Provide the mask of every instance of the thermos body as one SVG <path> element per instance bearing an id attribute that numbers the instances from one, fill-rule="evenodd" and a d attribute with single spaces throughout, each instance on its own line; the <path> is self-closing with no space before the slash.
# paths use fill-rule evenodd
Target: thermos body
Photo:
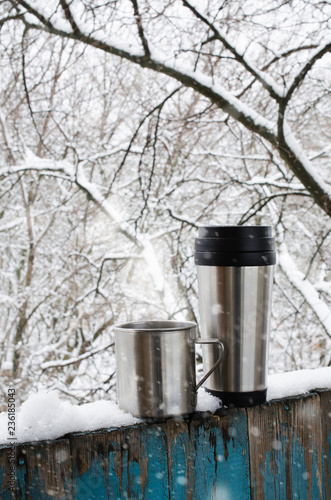
<path id="1" fill-rule="evenodd" d="M 212 391 L 230 393 L 247 393 L 265 391 L 267 387 L 268 344 L 269 334 L 270 310 L 272 293 L 273 267 L 215 267 L 199 266 L 198 271 L 198 278 L 200 309 L 200 322 L 202 337 L 209 332 L 223 341 L 225 348 L 225 353 L 223 365 L 211 375 L 206 386 Z M 215 352 L 208 346 L 203 346 L 203 357 L 205 369 L 214 362 Z M 265 395 L 261 394 L 262 400 Z M 248 395 L 248 399 L 253 396 Z"/>
<path id="2" fill-rule="evenodd" d="M 274 265 L 276 260 L 274 239 L 271 235 L 271 228 L 267 226 L 211 226 L 199 228 L 199 236 L 196 240 L 195 262 L 197 266 L 201 337 L 215 337 L 223 342 L 225 351 L 223 363 L 210 376 L 205 386 L 207 390 L 221 398 L 225 404 L 231 404 L 235 406 L 247 406 L 264 402 L 266 398 L 268 361 L 268 351 Z M 203 360 L 205 372 L 213 364 L 216 356 L 212 346 L 203 346 Z"/>

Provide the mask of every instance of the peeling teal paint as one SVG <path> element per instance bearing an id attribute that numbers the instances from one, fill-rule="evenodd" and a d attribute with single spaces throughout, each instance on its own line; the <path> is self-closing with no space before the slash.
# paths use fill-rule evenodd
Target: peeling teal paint
<path id="1" fill-rule="evenodd" d="M 28 488 L 27 473 L 25 457 L 24 457 L 20 454 L 19 453 L 17 457 L 16 468 L 16 480 L 18 488 L 17 497 L 23 500 L 26 500 L 26 488 Z"/>
<path id="2" fill-rule="evenodd" d="M 109 500 L 116 500 L 120 498 L 121 484 L 120 478 L 118 477 L 117 470 L 117 458 L 120 452 L 119 446 L 111 446 L 111 450 L 110 450 L 108 459 L 109 461 L 108 469 L 109 487 Z"/>
<path id="3" fill-rule="evenodd" d="M 101 459 L 97 460 L 92 459 L 91 461 L 90 468 L 84 473 L 80 474 L 76 471 L 74 483 L 74 487 L 75 495 L 77 499 L 86 500 L 108 500 L 107 483 L 103 467 L 101 462 L 102 458 Z"/>
<path id="4" fill-rule="evenodd" d="M 292 459 L 295 464 L 291 469 L 291 483 L 293 494 L 293 498 L 314 500 L 316 499 L 325 500 L 325 492 L 323 489 L 322 476 L 318 482 L 317 475 L 319 472 L 317 466 L 317 459 L 316 452 L 313 448 L 305 450 L 298 438 L 297 438 L 292 441 L 291 453 Z M 312 467 L 307 468 L 306 459 L 307 454 L 312 454 Z"/>
<path id="5" fill-rule="evenodd" d="M 215 417 L 206 420 L 206 424 L 197 426 L 191 434 L 191 444 L 196 443 L 196 452 L 193 467 L 194 478 L 193 476 L 194 491 L 199 492 L 196 498 L 201 500 L 218 498 L 231 499 L 239 498 L 243 500 L 250 499 L 250 475 L 248 459 L 249 453 L 247 431 L 247 420 L 244 410 L 236 410 L 237 414 L 233 417 L 227 416 L 221 427 Z"/>
<path id="6" fill-rule="evenodd" d="M 147 458 L 147 474 L 144 493 L 144 500 L 155 500 L 155 492 L 157 492 L 158 500 L 169 499 L 168 468 L 167 445 L 167 439 L 164 431 L 156 426 L 146 430 L 146 438 L 144 442 L 144 445 Z"/>
<path id="7" fill-rule="evenodd" d="M 318 408 L 319 396 L 315 395 L 275 402 L 251 409 L 241 409 L 223 410 L 214 415 L 198 413 L 186 418 L 140 424 L 132 427 L 71 435 L 61 441 L 28 444 L 17 446 L 16 499 L 37 500 L 57 499 L 100 500 L 106 499 L 115 500 L 185 500 L 263 500 L 329 500 L 331 432 L 330 421 L 322 417 L 329 414 L 328 400 L 324 397 L 324 414 Z M 8 472 L 7 447 L 0 447 L 0 499 L 12 500 L 6 476 Z"/>
<path id="8" fill-rule="evenodd" d="M 188 492 L 188 487 L 187 466 L 188 462 L 191 458 L 188 453 L 188 432 L 186 428 L 182 428 L 181 431 L 177 430 L 173 437 L 169 436 L 168 447 L 168 458 L 169 462 L 168 466 L 169 474 L 169 494 L 167 498 L 174 500 L 187 498 Z"/>
<path id="9" fill-rule="evenodd" d="M 4 500 L 11 500 L 11 496 L 10 492 L 8 488 L 4 491 L 2 487 L 3 484 L 4 486 L 5 478 L 5 472 L 3 468 L 1 468 L 0 471 L 0 477 L 1 493 L 0 498 Z M 1 453 L 1 449 L 0 451 Z"/>
<path id="10" fill-rule="evenodd" d="M 264 499 L 267 500 L 286 499 L 287 497 L 286 489 L 287 483 L 287 472 L 291 472 L 291 469 L 287 469 L 285 457 L 286 455 L 284 443 L 282 443 L 282 449 L 277 451 L 273 449 L 267 453 L 261 472 L 264 482 Z M 296 466 L 293 462 L 292 467 L 295 468 Z"/>

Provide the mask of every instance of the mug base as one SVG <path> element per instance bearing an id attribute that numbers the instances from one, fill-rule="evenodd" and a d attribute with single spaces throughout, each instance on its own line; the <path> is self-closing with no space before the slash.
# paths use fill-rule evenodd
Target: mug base
<path id="1" fill-rule="evenodd" d="M 266 401 L 267 388 L 263 390 L 247 392 L 224 392 L 212 390 L 205 387 L 206 391 L 222 400 L 223 405 L 231 407 L 248 407 L 257 405 L 265 403 Z"/>

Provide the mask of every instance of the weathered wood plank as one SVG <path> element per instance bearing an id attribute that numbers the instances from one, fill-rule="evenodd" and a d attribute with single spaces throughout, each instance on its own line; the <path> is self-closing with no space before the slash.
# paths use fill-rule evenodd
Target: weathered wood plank
<path id="1" fill-rule="evenodd" d="M 228 499 L 287 500 L 291 499 L 331 500 L 330 484 L 331 468 L 331 390 L 318 393 L 276 401 L 260 406 L 244 409 L 219 410 L 215 415 L 196 413 L 189 417 L 169 419 L 163 422 L 145 422 L 135 426 L 88 433 L 76 433 L 51 442 L 28 443 L 16 446 L 16 490 L 14 498 L 32 500 L 55 498 L 59 499 L 166 500 L 209 500 Z M 10 500 L 8 446 L 0 447 L 0 499 Z"/>
<path id="2" fill-rule="evenodd" d="M 122 437 L 120 431 L 114 431 L 109 434 L 107 441 L 108 441 L 108 460 L 109 494 L 109 500 L 116 500 L 121 498 L 122 480 Z"/>
<path id="3" fill-rule="evenodd" d="M 167 421 L 166 431 L 167 435 L 167 448 L 168 470 L 169 494 L 168 498 L 172 500 L 185 499 L 191 500 L 192 496 L 191 486 L 188 482 L 188 461 L 192 459 L 189 455 L 189 430 L 187 420 L 178 418 L 179 419 L 171 419 Z"/>
<path id="4" fill-rule="evenodd" d="M 149 426 L 145 424 L 141 426 L 89 434 L 76 434 L 71 437 L 71 445 L 74 464 L 77 464 L 74 479 L 74 489 L 78 499 L 101 499 L 105 498 L 116 499 L 137 499 L 141 498 L 155 500 L 155 494 L 159 499 L 169 498 L 168 481 L 167 442 L 163 424 Z"/>
<path id="5" fill-rule="evenodd" d="M 295 498 L 316 500 L 325 498 L 325 490 L 323 482 L 322 438 L 320 397 L 316 394 L 274 402 L 257 407 L 247 409 L 249 429 L 252 499 L 258 499 L 290 499 Z"/>
<path id="6" fill-rule="evenodd" d="M 70 455 L 70 448 L 68 440 L 63 439 L 57 441 L 29 443 L 30 444 L 16 446 L 16 461 L 15 465 L 16 487 L 15 493 L 11 496 L 8 479 L 8 454 L 9 448 L 0 449 L 0 483 L 2 483 L 1 492 L 1 499 L 5 499 L 9 498 L 33 500 L 46 499 L 55 499 L 66 500 L 72 498 L 72 463 Z"/>
<path id="7" fill-rule="evenodd" d="M 9 461 L 11 449 L 10 447 L 4 447 L 0 450 L 0 498 L 4 500 L 10 500 L 15 495 L 11 495 L 9 478 L 10 480 L 10 463 Z"/>
<path id="8" fill-rule="evenodd" d="M 122 483 L 121 498 L 155 500 L 156 497 L 161 500 L 169 498 L 168 472 L 166 424 L 162 423 L 158 424 L 155 423 L 149 426 L 145 425 L 130 429 L 128 433 L 125 429 L 122 432 L 122 459 Z"/>
<path id="9" fill-rule="evenodd" d="M 228 499 L 240 498 L 241 500 L 250 499 L 249 445 L 248 440 L 248 427 L 246 414 L 244 409 L 224 410 L 216 415 L 208 415 L 196 414 L 191 422 L 190 428 L 189 453 L 191 459 L 189 476 L 191 489 L 194 493 L 193 500 L 210 500 L 223 498 Z"/>
<path id="10" fill-rule="evenodd" d="M 78 434 L 73 434 L 70 438 L 70 444 L 72 457 L 73 477 L 73 487 L 75 498 L 86 499 L 98 499 L 102 500 L 108 498 L 109 489 L 108 478 L 108 441 L 110 436 L 105 433 L 101 432 L 100 433 Z"/>
<path id="11" fill-rule="evenodd" d="M 321 416 L 322 422 L 322 449 L 323 471 L 323 477 L 325 488 L 325 500 L 331 500 L 331 391 L 322 391 L 320 394 Z"/>
<path id="12" fill-rule="evenodd" d="M 19 447 L 17 457 L 17 469 L 22 474 L 18 483 L 23 498 L 34 500 L 53 498 L 68 500 L 72 498 L 72 465 L 69 440 L 59 440 L 55 442 L 35 443 L 32 447 L 28 445 Z M 24 493 L 24 484 L 28 485 Z M 26 477 L 23 476 L 23 471 L 26 471 Z M 34 493 L 38 491 L 39 497 Z"/>

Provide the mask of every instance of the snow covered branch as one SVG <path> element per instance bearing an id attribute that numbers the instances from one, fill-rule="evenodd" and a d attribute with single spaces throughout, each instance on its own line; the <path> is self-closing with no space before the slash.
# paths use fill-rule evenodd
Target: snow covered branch
<path id="1" fill-rule="evenodd" d="M 305 153 L 302 147 L 296 139 L 291 129 L 287 123 L 284 120 L 279 131 L 279 140 L 278 149 L 280 155 L 296 176 L 302 183 L 320 208 L 324 210 L 327 215 L 331 216 L 331 186 L 326 183 L 318 173 Z"/>
<path id="2" fill-rule="evenodd" d="M 162 54 L 147 42 L 147 36 L 142 24 L 143 18 L 138 8 L 138 3 L 132 0 L 135 21 L 143 48 L 137 46 L 135 42 L 121 43 L 90 31 L 84 25 L 78 27 L 75 17 L 68 3 L 64 0 L 60 2 L 68 23 L 63 23 L 57 15 L 47 16 L 38 8 L 25 0 L 18 0 L 15 4 L 21 17 L 27 28 L 32 29 L 44 30 L 57 36 L 75 40 L 108 53 L 121 57 L 144 68 L 163 74 L 175 79 L 185 86 L 192 88 L 252 132 L 265 139 L 277 150 L 284 161 L 302 183 L 320 208 L 331 217 L 331 198 L 330 189 L 317 173 L 284 122 L 286 107 L 296 88 L 301 84 L 312 67 L 323 55 L 330 51 L 331 45 L 329 39 L 318 46 L 293 79 L 286 94 L 270 75 L 254 66 L 245 55 L 235 48 L 224 34 L 203 14 L 187 0 L 183 0 L 183 4 L 192 12 L 194 16 L 211 30 L 213 34 L 213 38 L 219 40 L 232 54 L 238 63 L 263 86 L 280 106 L 278 129 L 276 124 L 229 91 L 212 77 L 182 62 L 178 63 L 174 57 Z M 291 54 L 296 49 L 290 49 Z"/>
<path id="3" fill-rule="evenodd" d="M 101 193 L 96 183 L 88 181 L 84 171 L 84 162 L 78 164 L 76 168 L 71 165 L 67 162 L 56 162 L 52 160 L 44 160 L 37 157 L 28 149 L 26 161 L 22 165 L 15 167 L 5 167 L 0 173 L 0 175 L 8 175 L 19 172 L 30 171 L 35 171 L 49 175 L 59 172 L 63 172 L 63 178 L 73 183 L 87 195 L 88 199 L 97 205 L 112 223 L 114 232 L 119 232 L 135 245 L 145 261 L 146 268 L 151 277 L 154 288 L 160 295 L 164 303 L 165 309 L 169 315 L 176 313 L 177 307 L 177 301 L 174 296 L 170 286 L 164 278 L 164 274 L 154 247 L 152 243 L 153 237 L 149 235 L 136 232 L 130 224 L 123 220 L 118 211 L 114 207 Z"/>
<path id="4" fill-rule="evenodd" d="M 212 23 L 204 16 L 193 6 L 186 0 L 182 0 L 184 5 L 193 12 L 193 14 L 205 24 L 206 24 L 213 33 L 213 40 L 217 40 L 221 41 L 226 48 L 231 52 L 236 60 L 250 73 L 255 77 L 269 93 L 271 97 L 278 101 L 282 98 L 284 91 L 282 88 L 280 88 L 272 78 L 266 74 L 264 74 L 251 64 L 243 54 L 239 53 L 236 49 L 230 42 L 225 35 L 220 32 L 213 23 Z"/>
<path id="5" fill-rule="evenodd" d="M 149 59 L 151 54 L 150 51 L 148 43 L 143 27 L 142 22 L 142 18 L 139 11 L 138 4 L 137 0 L 131 0 L 133 6 L 134 14 L 136 20 L 138 32 L 140 37 L 145 54 L 145 59 Z"/>
<path id="6" fill-rule="evenodd" d="M 299 292 L 304 298 L 320 322 L 330 339 L 331 337 L 331 310 L 328 304 L 320 298 L 316 288 L 311 284 L 309 280 L 305 278 L 304 274 L 298 270 L 297 266 L 294 260 L 289 253 L 286 244 L 282 243 L 280 246 L 278 254 L 278 259 L 279 265 L 289 281 Z"/>
<path id="7" fill-rule="evenodd" d="M 110 348 L 114 346 L 114 342 L 113 342 L 102 345 L 103 346 L 99 347 L 91 350 L 82 354 L 69 359 L 61 360 L 55 360 L 47 362 L 42 363 L 40 367 L 43 370 L 47 370 L 51 368 L 55 368 L 68 366 L 73 364 L 78 363 L 94 355 Z"/>
<path id="8" fill-rule="evenodd" d="M 66 1 L 67 0 L 60 0 L 60 3 L 63 10 L 65 14 L 66 19 L 68 20 L 73 31 L 77 33 L 80 33 L 80 29 L 79 29 L 75 19 L 70 9 L 70 7 Z"/>
<path id="9" fill-rule="evenodd" d="M 315 63 L 323 57 L 326 53 L 331 52 L 331 39 L 328 39 L 318 47 L 315 50 L 309 59 L 298 72 L 293 79 L 284 97 L 285 103 L 288 103 L 291 98 L 293 94 L 298 88 L 303 81 L 307 74 L 312 68 Z"/>

